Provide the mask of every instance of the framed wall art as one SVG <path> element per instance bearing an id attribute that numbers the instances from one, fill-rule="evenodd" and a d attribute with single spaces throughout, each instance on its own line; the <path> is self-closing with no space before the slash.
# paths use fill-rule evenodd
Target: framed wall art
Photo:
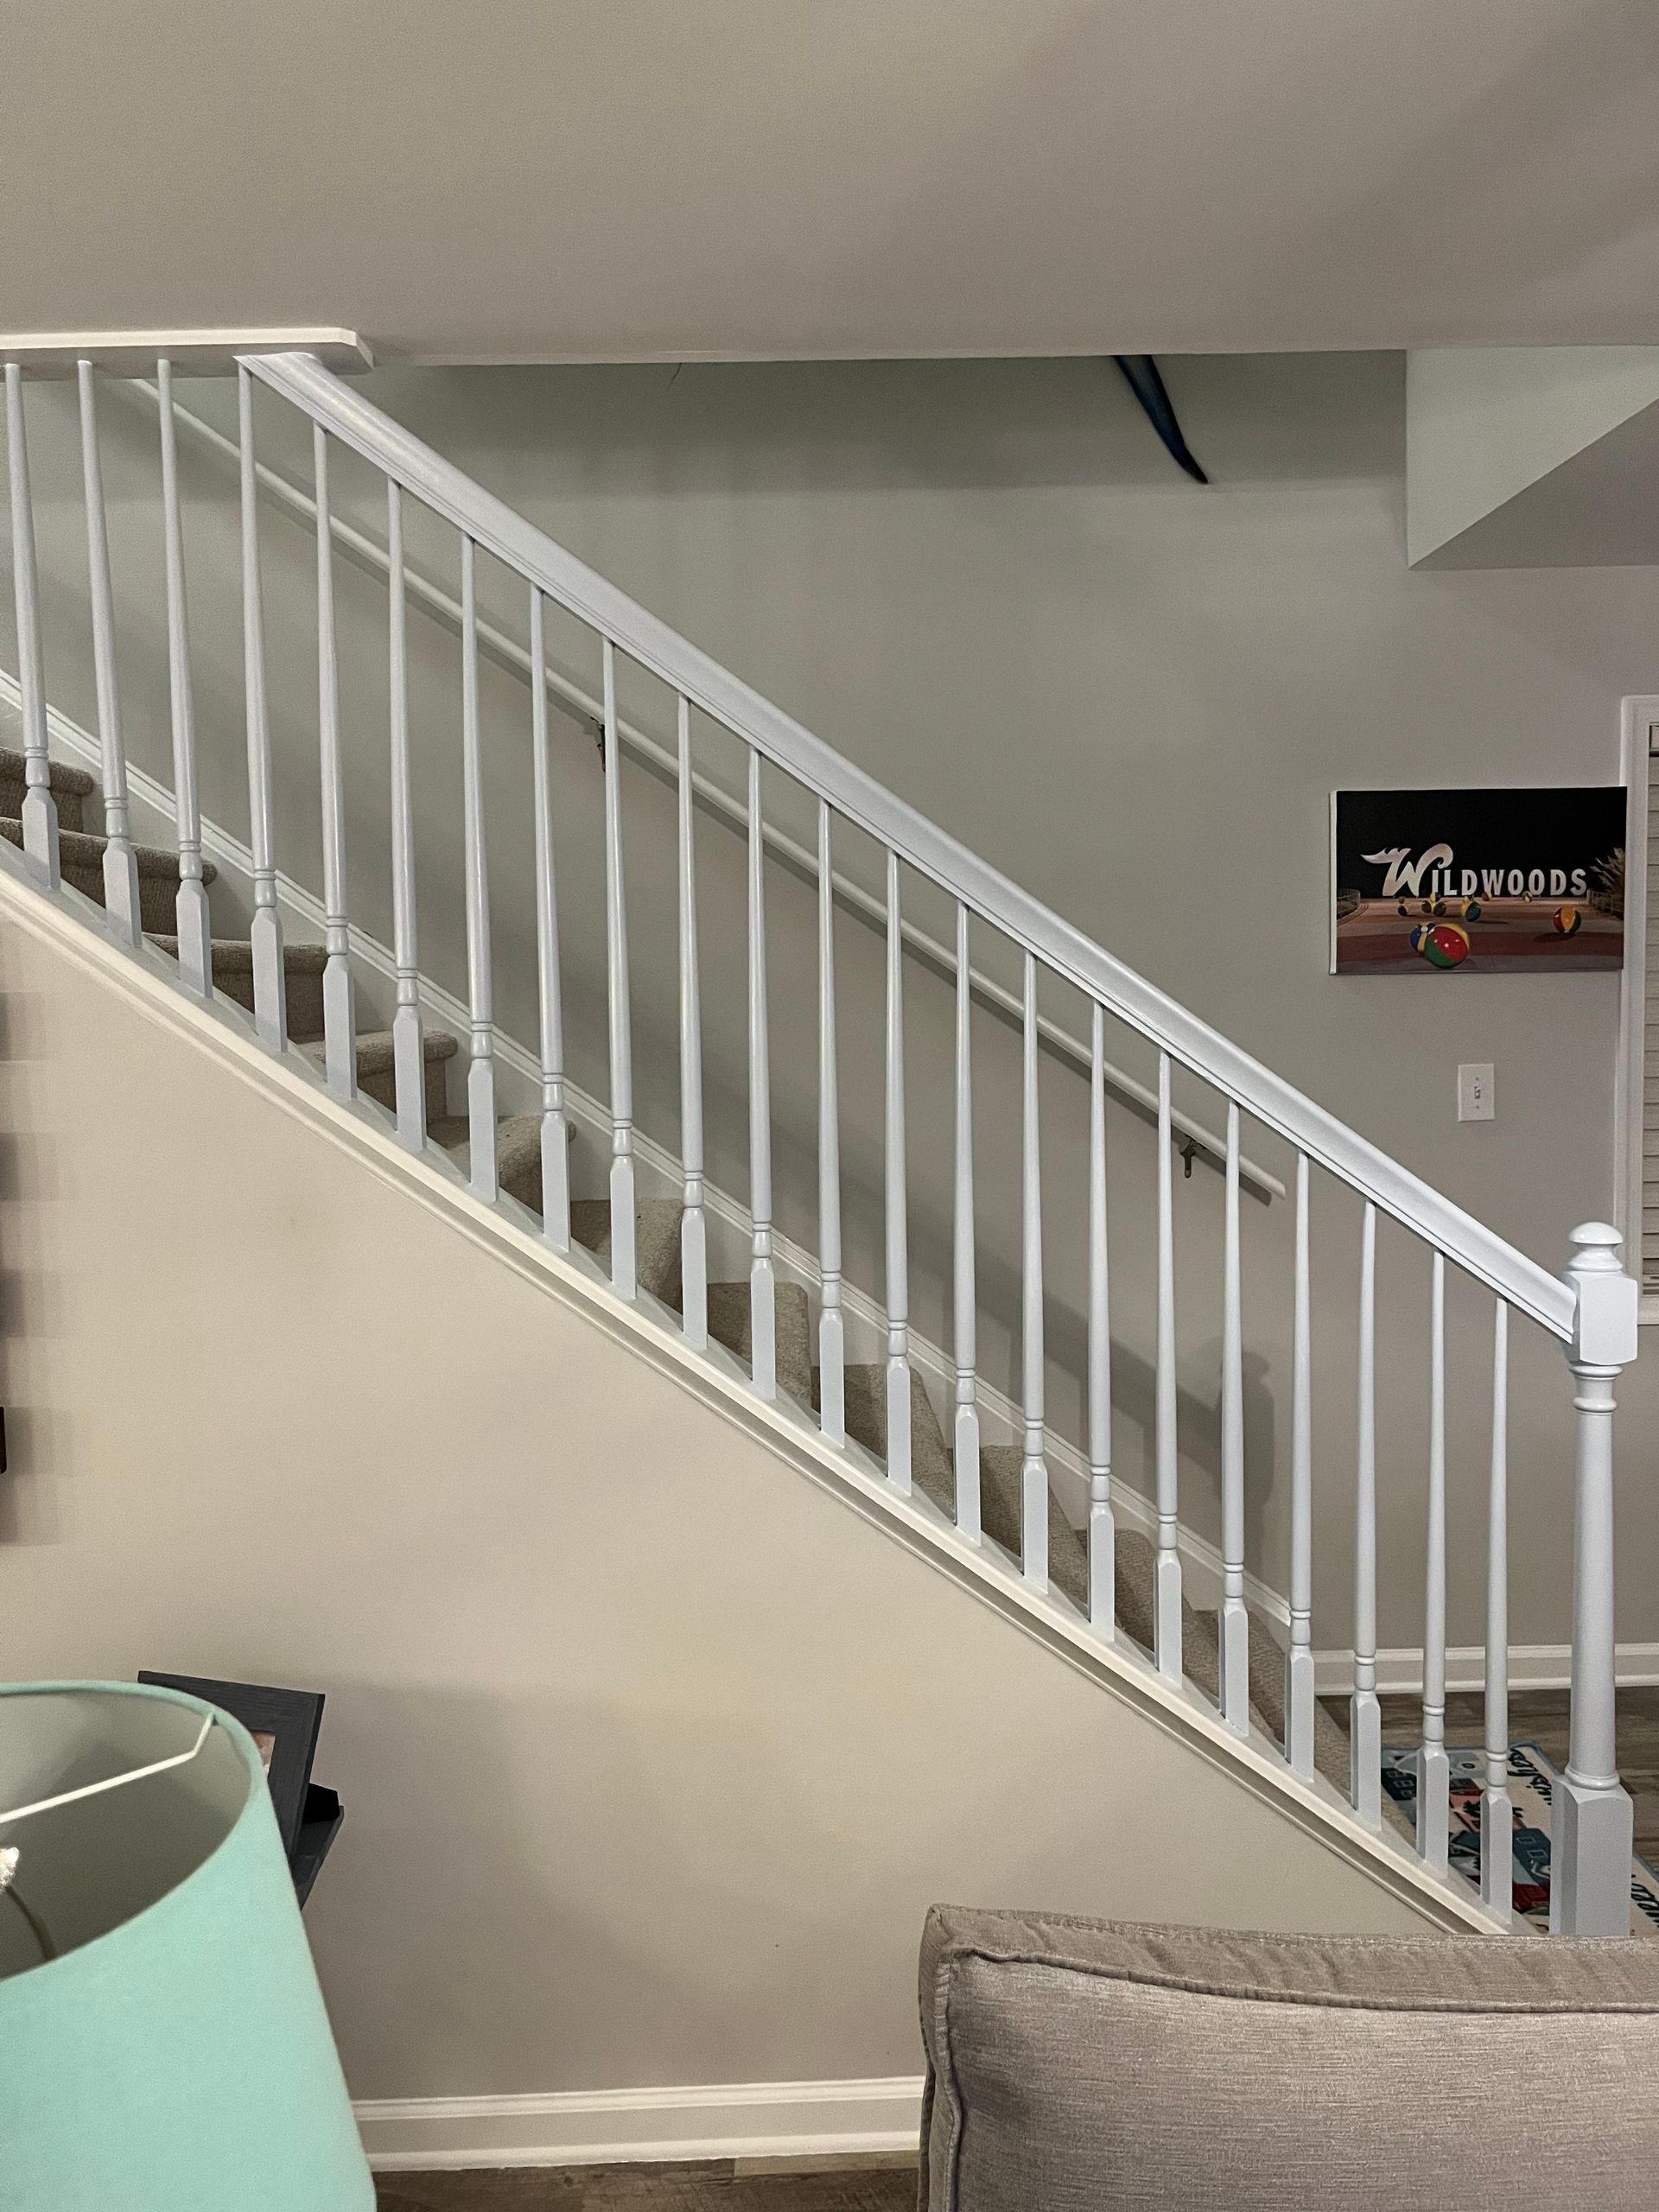
<path id="1" fill-rule="evenodd" d="M 1351 975 L 1617 971 L 1623 966 L 1625 793 L 1620 785 L 1338 792 L 1332 798 L 1331 972 Z"/>

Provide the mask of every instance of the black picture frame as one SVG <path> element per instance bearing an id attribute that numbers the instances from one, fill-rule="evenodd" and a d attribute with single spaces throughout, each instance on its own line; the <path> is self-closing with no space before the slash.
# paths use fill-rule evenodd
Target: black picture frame
<path id="1" fill-rule="evenodd" d="M 265 1770 L 285 1855 L 292 1866 L 306 1810 L 308 1789 L 325 1703 L 324 1694 L 144 1670 L 137 1676 L 138 1682 L 175 1689 L 194 1696 L 233 1716 L 253 1736 L 263 1754 L 266 1740 L 270 1745 Z"/>

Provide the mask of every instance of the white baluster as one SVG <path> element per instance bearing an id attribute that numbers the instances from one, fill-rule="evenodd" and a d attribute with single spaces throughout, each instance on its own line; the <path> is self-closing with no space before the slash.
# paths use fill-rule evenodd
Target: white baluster
<path id="1" fill-rule="evenodd" d="M 1359 1818 L 1374 1827 L 1381 1823 L 1381 1719 L 1376 1688 L 1376 1637 L 1375 1303 L 1376 1216 L 1374 1205 L 1368 1201 L 1363 1212 L 1358 1350 L 1357 1484 L 1354 1619 L 1355 1671 L 1351 1707 L 1351 1797 Z"/>
<path id="2" fill-rule="evenodd" d="M 320 756 L 326 960 L 323 980 L 326 1076 L 330 1090 L 347 1102 L 356 1096 L 356 1039 L 345 891 L 345 806 L 340 742 L 336 626 L 327 472 L 328 441 L 321 425 L 314 426 L 314 470 L 316 499 Z"/>
<path id="3" fill-rule="evenodd" d="M 209 999 L 213 995 L 211 923 L 203 874 L 181 500 L 171 362 L 162 358 L 157 364 L 168 627 L 170 712 L 180 880 L 175 905 L 180 976 L 185 985 Z"/>
<path id="4" fill-rule="evenodd" d="M 818 802 L 817 855 L 819 985 L 819 1120 L 818 1126 L 820 1291 L 819 1349 L 820 1424 L 825 1439 L 838 1445 L 845 1442 L 844 1380 L 845 1345 L 842 1310 L 837 1048 L 835 985 L 834 887 L 830 810 L 826 802 Z"/>
<path id="5" fill-rule="evenodd" d="M 468 537 L 461 540 L 463 793 L 469 1010 L 468 1128 L 471 1188 L 477 1197 L 492 1203 L 499 1192 L 496 1147 L 496 1084 L 493 1052 L 493 969 L 480 718 L 475 546 Z"/>
<path id="6" fill-rule="evenodd" d="M 896 1491 L 907 1497 L 912 1489 L 911 1379 L 908 1357 L 908 1280 L 906 1161 L 903 1020 L 902 936 L 898 855 L 890 850 L 887 857 L 887 990 L 885 1143 L 886 1279 L 887 1344 L 886 1367 L 887 1478 Z"/>
<path id="7" fill-rule="evenodd" d="M 1025 1581 L 1036 1591 L 1048 1589 L 1048 1482 L 1045 1446 L 1045 1361 L 1036 968 L 1034 957 L 1027 952 L 1024 959 L 1022 1161 L 1022 1379 L 1023 1455 L 1021 1464 L 1021 1567 Z"/>
<path id="8" fill-rule="evenodd" d="M 1444 1255 L 1436 1249 L 1432 1260 L 1430 1401 L 1422 1745 L 1418 1771 L 1416 1837 L 1419 1852 L 1431 1867 L 1444 1873 L 1448 1865 L 1450 1766 L 1445 1746 L 1446 1562 L 1446 1267 Z"/>
<path id="9" fill-rule="evenodd" d="M 419 993 L 413 808 L 408 702 L 407 617 L 401 492 L 397 483 L 388 480 L 389 640 L 391 805 L 395 1003 L 392 1026 L 397 1133 L 402 1143 L 418 1154 L 426 1145 L 426 1117 L 423 1027 Z"/>
<path id="10" fill-rule="evenodd" d="M 766 1400 L 776 1396 L 776 1341 L 775 1280 L 772 1244 L 771 1106 L 764 896 L 764 848 L 760 753 L 751 747 L 748 761 L 748 1009 L 750 1176 L 752 1237 L 750 1275 L 752 1380 L 756 1393 Z"/>
<path id="11" fill-rule="evenodd" d="M 695 791 L 691 758 L 690 704 L 683 695 L 677 701 L 677 784 L 680 986 L 679 999 L 683 1189 L 681 1230 L 683 1336 L 689 1345 L 700 1350 L 708 1344 L 707 1233 L 705 1206 L 700 994 L 694 828 Z"/>
<path id="12" fill-rule="evenodd" d="M 969 910 L 958 900 L 956 912 L 955 1204 L 953 1267 L 954 1476 L 957 1522 L 960 1533 L 978 1543 L 982 1535 L 980 1440 L 976 1378 L 976 1286 L 971 1061 L 971 1007 Z"/>
<path id="13" fill-rule="evenodd" d="M 51 788 L 32 498 L 27 456 L 21 366 L 9 362 L 5 370 L 10 495 L 19 673 L 26 785 L 22 806 L 22 847 L 33 874 L 44 888 L 56 892 L 60 883 L 57 811 Z"/>
<path id="14" fill-rule="evenodd" d="M 127 774 L 119 717 L 111 576 L 97 422 L 93 365 L 85 359 L 78 364 L 79 404 L 87 529 L 95 686 L 98 709 L 106 846 L 102 861 L 105 912 L 113 934 L 135 947 L 143 934 L 137 859 L 132 847 Z"/>
<path id="15" fill-rule="evenodd" d="M 631 1300 L 636 1294 L 637 1275 L 630 984 L 624 884 L 620 798 L 621 755 L 617 723 L 614 647 L 608 637 L 602 641 L 602 671 L 606 843 L 607 988 L 613 1155 L 609 1180 L 613 1287 L 620 1297 Z"/>
<path id="16" fill-rule="evenodd" d="M 238 366 L 238 380 L 244 657 L 252 861 L 253 910 L 250 925 L 255 1024 L 259 1037 L 275 1052 L 285 1050 L 287 1035 L 283 929 L 276 901 L 274 836 L 273 772 L 267 702 L 252 411 L 252 378 L 246 367 Z"/>
<path id="17" fill-rule="evenodd" d="M 1171 1114 L 1171 1062 L 1167 1052 L 1160 1052 L 1158 1089 L 1158 1230 L 1154 1402 L 1155 1410 L 1155 1497 L 1157 1525 L 1154 1592 L 1154 1656 L 1160 1674 L 1178 1681 L 1182 1676 L 1182 1570 L 1179 1548 L 1178 1437 L 1173 1258 L 1173 1199 Z"/>
<path id="18" fill-rule="evenodd" d="M 1089 1607 L 1091 1624 L 1106 1639 L 1115 1638 L 1115 1516 L 1111 1497 L 1111 1395 L 1104 1039 L 1104 1010 L 1097 1002 L 1091 1008 L 1089 1221 L 1089 1296 L 1087 1332 L 1087 1446 L 1090 1471 L 1090 1500 L 1088 1529 Z"/>
<path id="19" fill-rule="evenodd" d="M 1568 1763 L 1554 1802 L 1554 1859 L 1551 1890 L 1551 1931 L 1576 1936 L 1629 1935 L 1633 1820 L 1631 1800 L 1619 1781 L 1617 1745 L 1612 1427 L 1615 1382 L 1637 1349 L 1638 1286 L 1620 1268 L 1618 1231 L 1605 1224 L 1591 1223 L 1572 1231 L 1574 1254 L 1564 1274 L 1578 1300 L 1573 1339 L 1567 1351 L 1578 1418 L 1575 1483 L 1572 1700 Z"/>
<path id="20" fill-rule="evenodd" d="M 1247 1734 L 1250 1726 L 1249 1669 L 1249 1618 L 1243 1598 L 1244 1542 L 1244 1469 L 1238 1106 L 1229 1100 L 1226 1129 L 1222 1405 L 1222 1466 L 1223 1594 L 1218 1623 L 1220 1707 L 1224 1718 L 1237 1732 Z"/>
<path id="21" fill-rule="evenodd" d="M 1491 1458 L 1489 1484 L 1484 1726 L 1485 1776 L 1481 1806 L 1481 1891 L 1485 1904 L 1507 1923 L 1513 1915 L 1513 1808 L 1509 1792 L 1507 1468 L 1508 1370 L 1508 1306 L 1500 1299 L 1495 1307 Z"/>
<path id="22" fill-rule="evenodd" d="M 547 698 L 544 603 L 539 588 L 531 588 L 530 642 L 531 676 L 533 794 L 536 818 L 537 914 L 541 1103 L 540 1142 L 543 1234 L 551 1249 L 568 1253 L 570 1243 L 569 1153 L 551 777 Z"/>
<path id="23" fill-rule="evenodd" d="M 1312 1484 L 1311 1319 L 1308 1161 L 1299 1153 L 1296 1166 L 1292 1389 L 1290 1633 L 1286 1682 L 1287 1753 L 1294 1773 L 1310 1782 L 1314 1773 L 1315 1672 L 1312 1645 Z"/>

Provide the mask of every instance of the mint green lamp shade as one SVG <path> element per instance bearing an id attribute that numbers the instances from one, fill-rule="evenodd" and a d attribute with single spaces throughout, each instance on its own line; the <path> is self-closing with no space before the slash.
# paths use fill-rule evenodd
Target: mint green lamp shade
<path id="1" fill-rule="evenodd" d="M 118 1683 L 0 1685 L 0 1847 L 18 1852 L 11 1887 L 0 1891 L 0 2205 L 7 2212 L 372 2212 L 374 2197 L 257 1751 L 240 1724 L 201 1703 L 171 1689 Z M 178 1764 L 7 1824 L 5 1813 L 191 1752 Z"/>

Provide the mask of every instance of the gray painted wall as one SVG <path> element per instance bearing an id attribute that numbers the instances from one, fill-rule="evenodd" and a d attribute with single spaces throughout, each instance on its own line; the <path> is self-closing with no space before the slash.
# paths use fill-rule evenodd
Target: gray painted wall
<path id="1" fill-rule="evenodd" d="M 401 372 L 369 378 L 370 395 L 652 607 L 1055 907 L 1551 1266 L 1573 1221 L 1611 1210 L 1615 984 L 1590 976 L 1332 979 L 1326 974 L 1326 804 L 1333 785 L 1611 780 L 1621 694 L 1656 688 L 1649 572 L 1412 574 L 1404 563 L 1402 362 L 1382 355 L 1172 361 L 1168 379 L 1214 488 L 1193 488 L 1166 461 L 1109 365 L 1084 361 Z M 1427 1263 L 1384 1232 L 1381 1352 L 1383 1643 L 1420 1640 Z M 1558 1643 L 1567 1635 L 1571 1420 L 1560 1354 L 1523 1328 L 1515 1357 L 1515 1640 Z M 1318 1643 L 1346 1636 L 1357 1206 L 1317 1193 Z M 1289 1211 L 1246 1209 L 1251 1564 L 1284 1586 Z M 192 544 L 209 811 L 245 824 L 232 484 L 221 464 L 191 464 Z M 423 964 L 461 989 L 458 660 L 452 638 L 415 624 Z M 676 1141 L 671 806 L 634 774 L 626 784 L 642 1122 Z M 266 553 L 284 865 L 317 880 L 309 553 L 298 531 L 273 520 Z M 527 693 L 486 671 L 499 1015 L 518 1036 L 533 1034 Z M 774 886 L 772 963 L 781 1225 L 811 1242 L 815 1079 L 810 902 L 785 880 Z M 366 925 L 386 935 L 384 593 L 350 575 L 342 583 L 353 899 Z M 950 998 L 920 977 L 911 988 L 912 1228 L 918 1325 L 948 1333 Z M 135 753 L 166 763 L 149 416 L 111 396 L 118 557 L 131 595 L 123 647 Z M 1185 1517 L 1216 1526 L 1219 1185 L 1202 1169 L 1179 1188 Z M 1145 1483 L 1149 1415 L 1151 1138 L 1122 1114 L 1112 1123 L 1119 1472 Z M 986 1371 L 1017 1389 L 1017 1059 L 1010 1037 L 984 1024 L 979 1080 Z M 702 835 L 713 1173 L 744 1190 L 741 859 L 730 839 Z M 852 1273 L 880 1288 L 879 947 L 850 923 L 843 928 L 843 1084 Z M 564 726 L 560 851 L 577 1074 L 603 1091 L 598 776 L 590 743 Z M 1084 1086 L 1051 1066 L 1044 1090 L 1052 1409 L 1074 1433 L 1081 1350 Z M 1488 1300 L 1452 1285 L 1452 1637 L 1479 1641 Z M 1650 1389 L 1632 1377 L 1621 1435 L 1621 1635 L 1658 1637 Z M 87 718 L 78 523 L 43 511 L 54 696 Z M 1496 1064 L 1497 1122 L 1459 1127 L 1453 1077 L 1461 1058 Z M 31 392 L 43 460 L 73 467 L 62 393 Z M 671 702 L 625 673 L 625 702 L 666 732 Z M 271 416 L 269 451 L 307 470 L 308 441 Z M 518 595 L 485 573 L 483 598 L 523 632 Z M 340 504 L 374 518 L 368 485 L 342 467 Z M 569 665 L 594 679 L 597 653 L 561 637 Z M 730 775 L 731 749 L 700 730 L 703 759 Z M 1247 1131 L 1247 1148 L 1284 1173 L 1271 1141 Z"/>

